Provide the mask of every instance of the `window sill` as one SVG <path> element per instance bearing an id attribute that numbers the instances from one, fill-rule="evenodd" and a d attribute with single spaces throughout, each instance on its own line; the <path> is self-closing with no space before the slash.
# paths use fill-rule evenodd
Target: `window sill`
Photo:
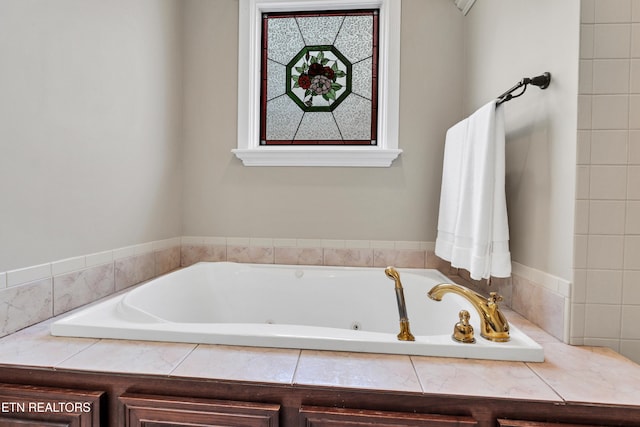
<path id="1" fill-rule="evenodd" d="M 289 147 L 281 147 L 271 146 L 267 148 L 233 149 L 232 152 L 242 161 L 244 166 L 327 166 L 350 167 L 390 167 L 393 161 L 402 153 L 402 149 L 386 149 L 366 147 L 313 147 L 309 146 Z"/>

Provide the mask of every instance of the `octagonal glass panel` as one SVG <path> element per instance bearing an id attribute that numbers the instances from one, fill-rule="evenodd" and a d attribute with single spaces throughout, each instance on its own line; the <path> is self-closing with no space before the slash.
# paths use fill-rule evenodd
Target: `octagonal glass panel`
<path id="1" fill-rule="evenodd" d="M 260 145 L 285 145 L 292 144 L 315 145 L 377 145 L 378 10 L 366 10 L 276 13 L 263 13 L 261 71 L 260 137 Z"/>

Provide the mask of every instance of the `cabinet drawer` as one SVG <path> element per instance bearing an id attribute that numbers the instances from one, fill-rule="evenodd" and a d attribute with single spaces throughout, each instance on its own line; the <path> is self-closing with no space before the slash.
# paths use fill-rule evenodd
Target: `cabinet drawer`
<path id="1" fill-rule="evenodd" d="M 336 408 L 310 407 L 301 407 L 300 414 L 300 427 L 342 427 L 346 425 L 353 426 L 379 426 L 386 427 L 412 426 L 435 427 L 469 427 L 476 426 L 477 422 L 471 417 L 450 416 L 430 414 L 424 414 L 378 411 Z"/>
<path id="2" fill-rule="evenodd" d="M 124 408 L 124 426 L 129 427 L 142 426 L 146 427 L 165 426 L 169 424 L 174 427 L 181 426 L 225 426 L 232 427 L 236 426 L 251 427 L 278 427 L 280 405 L 231 401 L 149 395 L 125 394 L 119 398 Z"/>
<path id="3" fill-rule="evenodd" d="M 85 427 L 100 427 L 100 398 L 105 393 L 98 391 L 87 391 L 72 389 L 9 384 L 0 384 L 0 425 L 10 427 L 16 426 L 25 427 L 54 427 L 58 426 Z"/>

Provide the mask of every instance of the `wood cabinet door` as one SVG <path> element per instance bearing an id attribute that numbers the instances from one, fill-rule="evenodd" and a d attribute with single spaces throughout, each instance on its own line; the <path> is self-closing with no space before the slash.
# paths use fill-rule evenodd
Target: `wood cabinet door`
<path id="1" fill-rule="evenodd" d="M 124 423 L 120 424 L 129 427 L 151 427 L 168 426 L 177 427 L 181 426 L 198 427 L 213 426 L 238 427 L 278 427 L 280 405 L 270 404 L 189 398 L 148 395 L 126 394 L 119 398 L 124 410 Z"/>
<path id="2" fill-rule="evenodd" d="M 311 407 L 302 407 L 300 411 L 300 427 L 342 427 L 346 425 L 355 427 L 360 426 L 377 426 L 388 427 L 411 426 L 434 427 L 467 427 L 476 426 L 477 422 L 471 417 L 448 416 L 440 415 L 393 412 L 335 408 Z"/>
<path id="3" fill-rule="evenodd" d="M 100 427 L 100 399 L 104 392 L 56 388 L 9 384 L 0 384 L 0 426 L 5 427 Z"/>

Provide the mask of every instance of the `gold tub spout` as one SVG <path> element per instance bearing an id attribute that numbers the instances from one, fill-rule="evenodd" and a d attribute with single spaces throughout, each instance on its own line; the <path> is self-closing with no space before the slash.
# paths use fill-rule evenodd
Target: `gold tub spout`
<path id="1" fill-rule="evenodd" d="M 405 341 L 415 341 L 415 337 L 411 334 L 404 295 L 399 273 L 394 267 L 387 267 L 385 271 L 386 276 L 395 281 L 395 289 L 398 308 L 400 321 L 400 331 L 397 336 L 398 340 Z"/>
<path id="2" fill-rule="evenodd" d="M 439 302 L 446 293 L 453 293 L 461 296 L 470 302 L 477 311 L 480 317 L 481 332 L 481 336 L 489 340 L 497 342 L 504 342 L 509 341 L 509 325 L 507 320 L 503 314 L 499 310 L 498 302 L 503 298 L 495 292 L 491 292 L 488 298 L 483 297 L 482 295 L 463 286 L 455 284 L 444 283 L 434 286 L 428 293 L 428 297 Z"/>

